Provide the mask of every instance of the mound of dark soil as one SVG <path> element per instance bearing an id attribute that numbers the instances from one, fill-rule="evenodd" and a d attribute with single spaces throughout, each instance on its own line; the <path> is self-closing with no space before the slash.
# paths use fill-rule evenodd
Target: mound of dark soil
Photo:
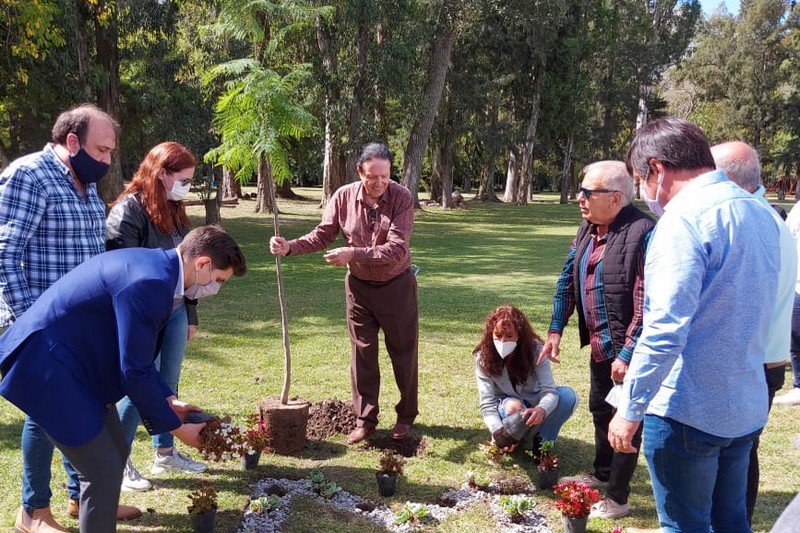
<path id="1" fill-rule="evenodd" d="M 343 401 L 342 400 L 324 400 L 312 403 L 309 408 L 309 415 L 306 432 L 307 439 L 320 441 L 325 440 L 337 434 L 348 434 L 356 428 L 356 419 L 351 401 Z"/>
<path id="2" fill-rule="evenodd" d="M 368 438 L 365 445 L 365 449 L 370 449 L 391 450 L 395 453 L 407 457 L 423 457 L 427 450 L 427 439 L 424 437 L 409 436 L 400 441 L 393 440 L 389 436 L 378 438 Z"/>

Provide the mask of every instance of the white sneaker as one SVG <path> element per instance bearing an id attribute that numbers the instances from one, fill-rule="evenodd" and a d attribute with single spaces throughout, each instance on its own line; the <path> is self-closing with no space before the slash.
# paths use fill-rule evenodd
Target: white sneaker
<path id="1" fill-rule="evenodd" d="M 630 507 L 628 503 L 620 504 L 609 498 L 605 497 L 600 499 L 597 503 L 593 504 L 588 518 L 597 518 L 612 519 L 624 517 L 630 513 Z"/>
<path id="2" fill-rule="evenodd" d="M 176 472 L 199 473 L 205 472 L 208 468 L 206 464 L 192 460 L 179 452 L 173 447 L 171 454 L 166 456 L 161 456 L 156 449 L 154 453 L 154 461 L 151 469 L 151 473 L 156 474 L 161 474 L 167 472 Z"/>
<path id="3" fill-rule="evenodd" d="M 152 488 L 152 484 L 147 479 L 143 478 L 136 468 L 132 464 L 130 458 L 128 458 L 124 471 L 121 484 L 121 490 L 125 492 L 141 492 L 150 490 Z"/>
<path id="4" fill-rule="evenodd" d="M 773 401 L 774 404 L 791 406 L 794 405 L 800 405 L 800 388 L 792 388 L 789 392 L 781 396 L 776 396 Z"/>
<path id="5" fill-rule="evenodd" d="M 605 487 L 608 483 L 606 481 L 602 481 L 597 478 L 592 474 L 587 474 L 576 476 L 571 476 L 563 477 L 559 479 L 559 483 L 572 482 L 582 482 L 586 484 L 590 487 L 596 489 Z"/>

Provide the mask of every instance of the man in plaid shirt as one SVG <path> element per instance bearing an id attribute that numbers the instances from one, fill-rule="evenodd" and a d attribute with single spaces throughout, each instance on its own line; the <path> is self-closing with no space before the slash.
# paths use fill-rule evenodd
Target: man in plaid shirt
<path id="1" fill-rule="evenodd" d="M 61 114 L 52 129 L 52 140 L 43 150 L 15 160 L 0 175 L 0 334 L 21 316 L 50 285 L 83 261 L 104 251 L 105 221 L 105 205 L 98 195 L 96 183 L 107 172 L 116 143 L 119 126 L 113 119 L 94 105 L 84 104 Z M 14 527 L 23 533 L 65 531 L 53 518 L 49 507 L 51 495 L 50 485 L 53 444 L 37 424 L 26 417 L 23 429 L 21 446 L 23 455 L 22 502 Z M 68 490 L 72 499 L 79 497 L 77 473 L 65 462 L 70 479 Z M 140 514 L 136 508 L 128 508 L 128 514 Z"/>

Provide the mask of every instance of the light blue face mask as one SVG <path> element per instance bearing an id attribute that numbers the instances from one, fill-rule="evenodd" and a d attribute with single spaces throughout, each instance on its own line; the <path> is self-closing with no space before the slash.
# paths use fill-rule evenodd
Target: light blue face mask
<path id="1" fill-rule="evenodd" d="M 649 198 L 645 185 L 646 180 L 642 180 L 644 181 L 640 181 L 640 195 L 642 199 L 646 204 L 650 210 L 653 214 L 660 218 L 664 213 L 664 209 L 660 204 L 657 199 L 653 199 Z M 658 181 L 657 185 L 656 196 L 657 194 L 662 182 L 663 174 L 661 174 Z M 649 172 L 648 175 L 649 178 Z"/>
<path id="2" fill-rule="evenodd" d="M 196 281 L 183 292 L 185 296 L 190 299 L 198 299 L 216 295 L 221 286 L 221 283 L 213 279 L 208 283 L 200 286 Z M 211 266 L 209 263 L 209 271 L 211 276 Z"/>

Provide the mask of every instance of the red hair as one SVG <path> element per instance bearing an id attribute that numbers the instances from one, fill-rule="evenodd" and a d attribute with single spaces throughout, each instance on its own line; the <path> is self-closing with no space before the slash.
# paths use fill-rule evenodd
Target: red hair
<path id="1" fill-rule="evenodd" d="M 182 201 L 172 201 L 167 198 L 166 191 L 159 177 L 162 172 L 173 173 L 179 172 L 188 168 L 196 167 L 196 159 L 186 147 L 176 142 L 169 141 L 158 144 L 149 151 L 141 163 L 128 187 L 121 193 L 114 203 L 118 202 L 128 195 L 138 193 L 140 202 L 153 225 L 161 232 L 167 234 L 173 233 L 179 228 L 192 226 Z"/>
<path id="2" fill-rule="evenodd" d="M 487 316 L 482 340 L 475 350 L 478 354 L 477 364 L 485 374 L 499 377 L 505 364 L 511 381 L 515 385 L 524 382 L 535 370 L 536 343 L 543 344 L 543 340 L 534 332 L 527 318 L 523 312 L 514 306 L 510 305 L 504 305 L 495 309 Z M 504 359 L 500 357 L 494 345 L 494 330 L 512 328 L 519 336 L 515 350 Z"/>

